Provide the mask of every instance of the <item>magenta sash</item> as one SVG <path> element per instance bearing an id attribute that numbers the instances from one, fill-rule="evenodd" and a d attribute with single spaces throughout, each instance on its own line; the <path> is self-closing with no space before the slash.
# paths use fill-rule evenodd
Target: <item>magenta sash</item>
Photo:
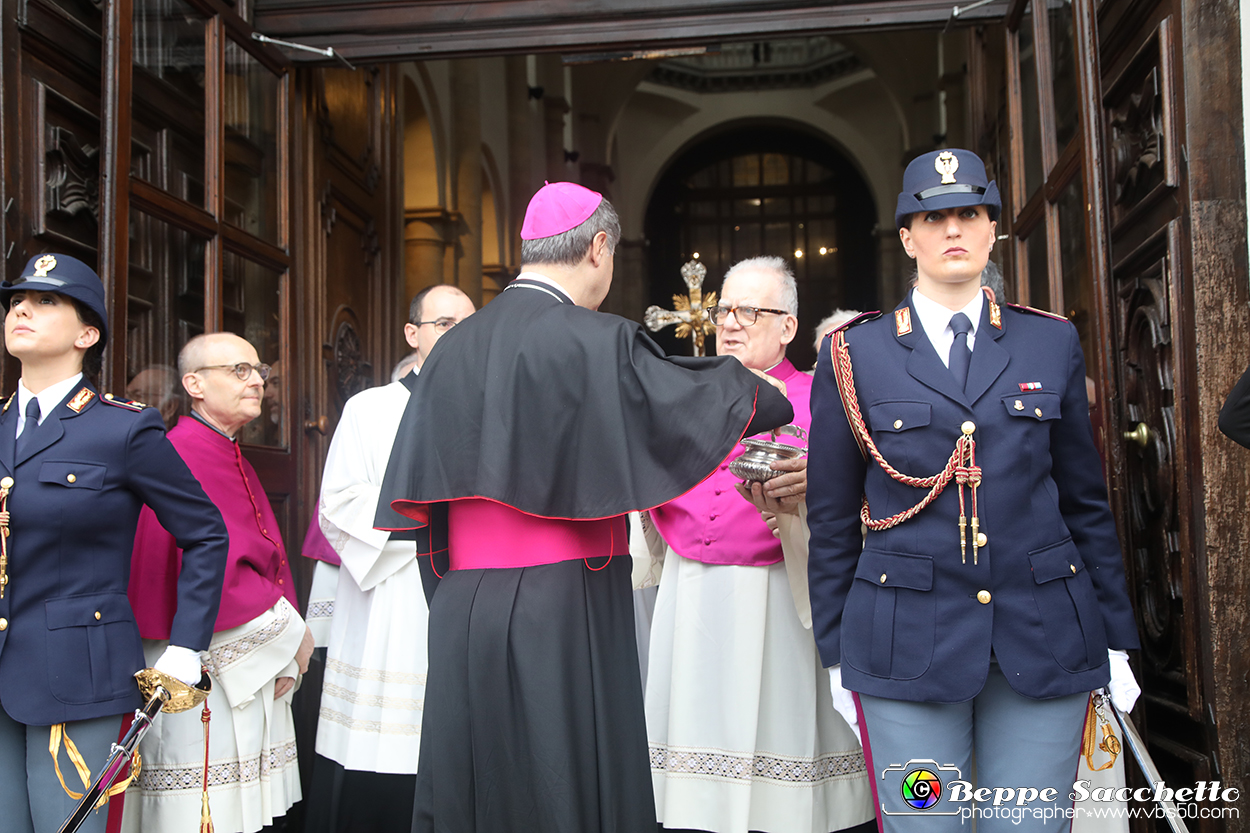
<path id="1" fill-rule="evenodd" d="M 449 558 L 451 570 L 494 568 L 512 568 L 541 565 L 582 558 L 600 558 L 628 553 L 625 516 L 596 520 L 550 519 L 529 515 L 506 505 L 483 499 L 472 498 L 451 501 L 449 508 Z"/>

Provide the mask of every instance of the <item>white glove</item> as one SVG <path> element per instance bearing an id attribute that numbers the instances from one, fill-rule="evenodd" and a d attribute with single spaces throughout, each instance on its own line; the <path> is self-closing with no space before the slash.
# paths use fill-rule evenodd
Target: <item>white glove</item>
<path id="1" fill-rule="evenodd" d="M 842 687 L 840 665 L 835 665 L 828 669 L 834 708 L 844 719 L 862 746 L 862 740 L 858 722 L 856 706 L 851 692 Z"/>
<path id="2" fill-rule="evenodd" d="M 1131 669 L 1126 651 L 1112 649 L 1108 651 L 1111 678 L 1107 688 L 1108 693 L 1114 706 L 1122 712 L 1127 714 L 1132 710 L 1141 692 L 1140 688 Z"/>
<path id="3" fill-rule="evenodd" d="M 191 686 L 197 686 L 201 679 L 201 663 L 199 653 L 190 649 L 177 646 L 169 645 L 153 667 L 157 670 L 162 672 Z"/>

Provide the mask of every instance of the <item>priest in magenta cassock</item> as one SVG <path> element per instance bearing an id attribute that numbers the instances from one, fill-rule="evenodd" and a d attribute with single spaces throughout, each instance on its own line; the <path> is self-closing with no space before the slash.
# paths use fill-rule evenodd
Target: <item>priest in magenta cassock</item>
<path id="1" fill-rule="evenodd" d="M 229 550 L 220 608 L 209 649 L 200 655 L 212 679 L 208 793 L 215 830 L 252 833 L 280 818 L 301 797 L 291 700 L 296 678 L 307 668 L 313 637 L 297 611 L 292 575 L 273 509 L 254 469 L 242 456 L 237 439 L 238 430 L 260 414 L 264 380 L 270 372 L 247 341 L 227 332 L 192 338 L 178 357 L 183 384 L 192 400 L 192 416 L 184 416 L 167 436 L 226 520 Z M 178 831 L 199 829 L 205 749 L 199 708 L 175 715 L 160 714 L 140 746 L 144 768 L 126 795 L 123 831 Z M 168 637 L 182 555 L 172 538 L 146 507 L 139 518 L 129 590 L 148 658 L 159 656 Z"/>
<path id="2" fill-rule="evenodd" d="M 739 833 L 831 833 L 868 822 L 873 816 L 870 782 L 860 743 L 836 710 L 810 627 L 805 551 L 775 537 L 725 465 L 689 492 L 648 513 L 659 535 L 643 533 L 653 559 L 663 564 L 650 635 L 646 704 L 649 747 L 658 818 L 665 829 Z M 718 352 L 784 381 L 798 428 L 808 430 L 811 380 L 786 358 L 786 347 L 797 332 L 798 293 L 794 275 L 780 257 L 759 257 L 738 262 L 726 273 L 714 317 Z M 799 459 L 789 462 L 798 470 L 767 481 L 768 504 L 757 484 L 752 498 L 776 510 L 787 532 L 798 523 L 807 481 Z M 782 435 L 777 441 L 802 444 L 796 437 Z"/>
<path id="3" fill-rule="evenodd" d="M 667 358 L 636 323 L 595 311 L 609 289 L 620 228 L 615 211 L 603 196 L 572 183 L 551 183 L 530 201 L 522 228 L 522 273 L 490 304 L 446 334 L 421 370 L 400 426 L 379 503 L 378 528 L 419 527 L 418 550 L 437 550 L 444 506 L 450 565 L 434 595 L 429 618 L 430 652 L 413 830 L 456 833 L 539 830 L 549 833 L 654 833 L 655 823 L 633 615 L 625 513 L 665 503 L 692 488 L 725 461 L 741 437 L 790 422 L 794 412 L 781 392 L 731 358 Z"/>

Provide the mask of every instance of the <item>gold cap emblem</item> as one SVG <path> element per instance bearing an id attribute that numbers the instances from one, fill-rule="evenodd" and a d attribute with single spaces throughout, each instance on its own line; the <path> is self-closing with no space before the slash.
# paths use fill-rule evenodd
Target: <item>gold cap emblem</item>
<path id="1" fill-rule="evenodd" d="M 46 277 L 50 271 L 56 267 L 57 262 L 55 257 L 51 255 L 45 255 L 37 260 L 35 263 L 34 277 Z"/>
<path id="2" fill-rule="evenodd" d="M 941 184 L 945 185 L 950 184 L 955 184 L 956 180 L 953 175 L 958 169 L 959 165 L 957 157 L 951 151 L 944 151 L 937 156 L 934 165 L 936 171 L 942 175 Z"/>

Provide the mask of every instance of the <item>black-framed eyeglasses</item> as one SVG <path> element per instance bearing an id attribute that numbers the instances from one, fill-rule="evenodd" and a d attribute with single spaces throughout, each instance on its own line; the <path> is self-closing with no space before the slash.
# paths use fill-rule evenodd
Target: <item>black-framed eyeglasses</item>
<path id="1" fill-rule="evenodd" d="M 753 325 L 757 320 L 759 313 L 768 313 L 782 315 L 790 314 L 786 310 L 759 308 L 743 305 L 728 307 L 719 305 L 706 308 L 705 311 L 714 324 L 721 325 L 726 321 L 729 314 L 733 313 L 741 326 L 745 327 Z"/>
<path id="2" fill-rule="evenodd" d="M 444 334 L 457 325 L 458 322 L 454 319 L 447 317 L 443 317 L 435 320 L 427 321 L 417 322 L 416 326 L 433 325 L 437 333 Z"/>
<path id="3" fill-rule="evenodd" d="M 205 366 L 197 369 L 193 372 L 198 372 L 209 369 L 222 369 L 231 370 L 238 379 L 246 381 L 254 371 L 259 375 L 262 381 L 267 381 L 272 371 L 271 365 L 262 363 L 254 365 L 246 362 L 241 362 L 233 365 L 227 365 Z"/>

